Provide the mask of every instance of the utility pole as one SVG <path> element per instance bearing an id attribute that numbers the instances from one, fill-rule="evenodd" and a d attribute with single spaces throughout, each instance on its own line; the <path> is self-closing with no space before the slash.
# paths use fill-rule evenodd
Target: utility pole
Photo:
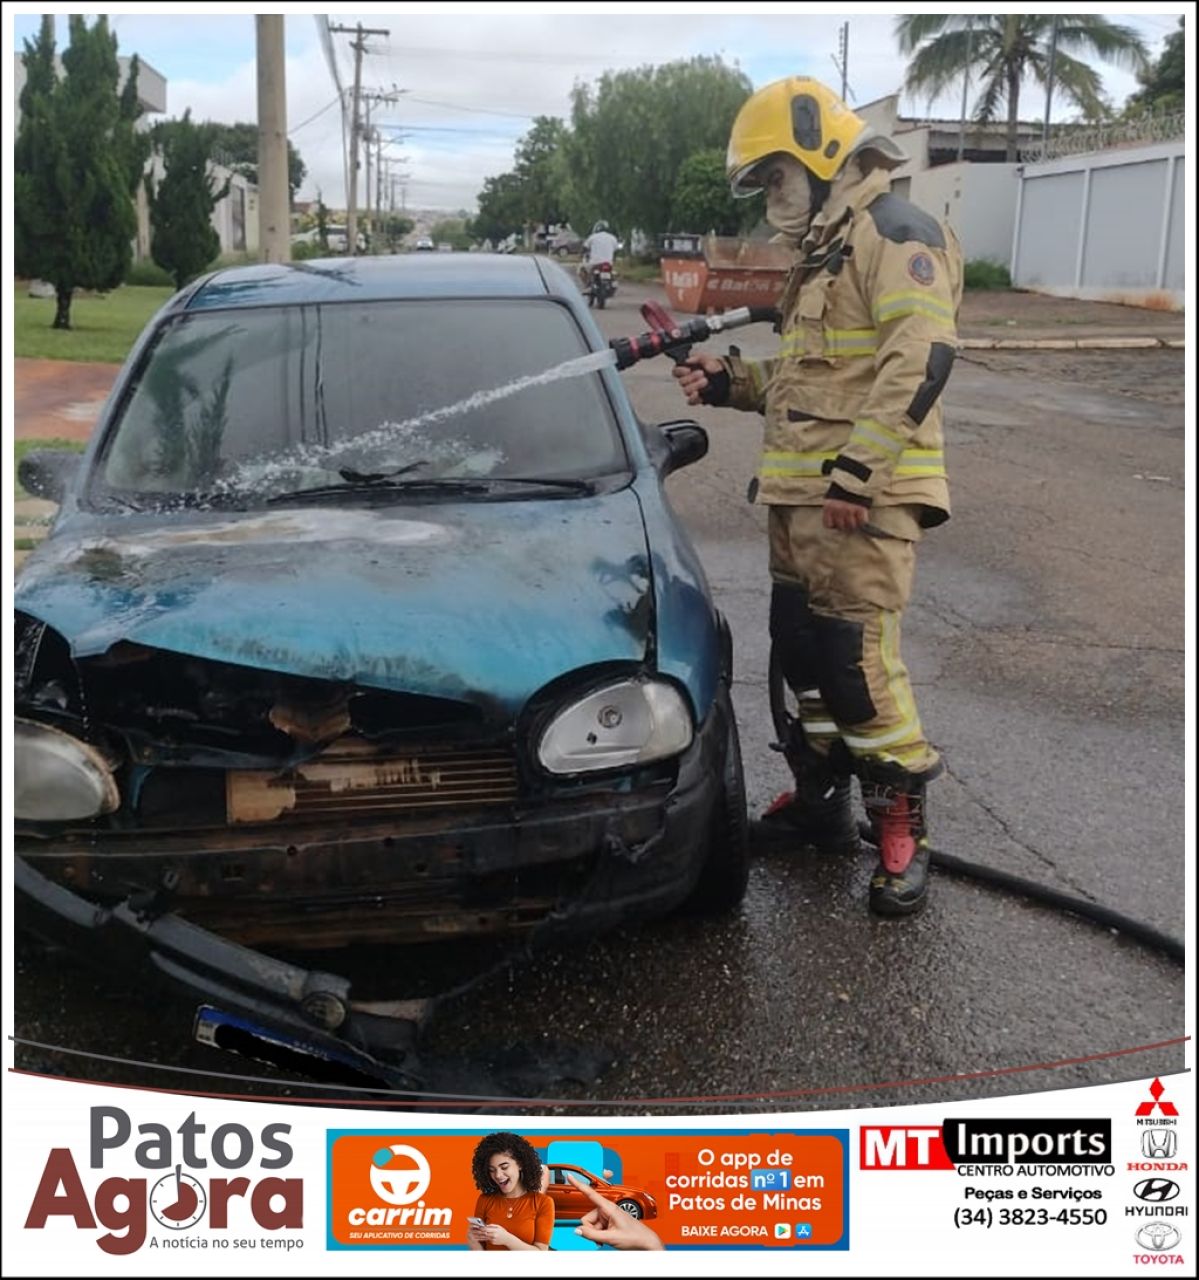
<path id="1" fill-rule="evenodd" d="M 255 15 L 257 56 L 259 235 L 260 250 L 266 262 L 290 262 L 290 198 L 286 117 L 286 86 L 284 52 L 284 15 Z"/>
<path id="2" fill-rule="evenodd" d="M 388 92 L 372 93 L 361 93 L 361 98 L 366 104 L 365 112 L 366 122 L 363 133 L 366 155 L 366 179 L 363 206 L 366 221 L 370 232 L 374 232 L 375 224 L 371 213 L 372 207 L 378 209 L 378 185 L 380 177 L 376 163 L 375 185 L 372 189 L 371 174 L 372 170 L 371 155 L 372 143 L 376 148 L 376 162 L 380 148 L 381 136 L 378 126 L 371 128 L 371 113 L 373 105 L 394 104 L 405 90 L 400 90 L 393 85 L 392 90 Z M 375 194 L 374 206 L 372 206 L 372 190 Z"/>
<path id="3" fill-rule="evenodd" d="M 357 174 L 359 166 L 358 148 L 361 131 L 360 117 L 361 79 L 361 58 L 366 49 L 365 37 L 370 35 L 389 36 L 389 29 L 366 29 L 359 21 L 354 28 L 338 25 L 329 27 L 330 32 L 354 34 L 357 38 L 350 43 L 355 55 L 355 65 L 351 133 L 351 163 L 349 167 L 349 191 L 347 195 L 347 252 L 350 256 L 357 254 Z"/>
<path id="4" fill-rule="evenodd" d="M 967 39 L 960 128 L 957 157 L 959 163 L 963 160 L 966 126 L 971 57 L 972 53 L 972 17 L 967 22 Z"/>
<path id="5" fill-rule="evenodd" d="M 847 20 L 840 29 L 840 67 L 842 75 L 841 94 L 842 101 L 847 101 L 848 85 L 848 54 L 849 24 Z"/>
<path id="6" fill-rule="evenodd" d="M 1058 30 L 1059 16 L 1055 14 L 1052 19 L 1046 86 L 1046 100 L 1042 139 L 1042 159 L 1047 158 L 1050 123 L 1050 116 L 1054 79 Z"/>

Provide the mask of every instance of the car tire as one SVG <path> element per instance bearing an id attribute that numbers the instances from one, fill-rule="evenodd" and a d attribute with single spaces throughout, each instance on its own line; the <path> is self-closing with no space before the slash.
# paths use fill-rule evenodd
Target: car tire
<path id="1" fill-rule="evenodd" d="M 569 256 L 569 250 L 563 246 L 557 248 L 553 251 L 556 256 L 563 259 Z"/>
<path id="2" fill-rule="evenodd" d="M 644 1212 L 641 1205 L 633 1199 L 623 1199 L 616 1202 L 618 1207 L 622 1209 L 635 1219 L 640 1220 L 644 1217 Z"/>
<path id="3" fill-rule="evenodd" d="M 731 700 L 723 685 L 720 697 L 727 723 L 727 741 L 721 791 L 713 810 L 708 845 L 697 881 L 681 907 L 683 913 L 693 916 L 714 916 L 728 913 L 739 907 L 748 886 L 749 854 L 749 826 L 739 737 Z"/>

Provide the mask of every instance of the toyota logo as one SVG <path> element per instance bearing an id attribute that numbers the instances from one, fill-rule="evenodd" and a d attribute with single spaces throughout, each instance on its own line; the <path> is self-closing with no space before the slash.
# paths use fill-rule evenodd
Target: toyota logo
<path id="1" fill-rule="evenodd" d="M 1179 1195 L 1180 1189 L 1179 1185 L 1170 1179 L 1162 1178 L 1146 1178 L 1137 1183 L 1134 1189 L 1134 1193 L 1140 1200 L 1152 1202 L 1163 1203 L 1171 1201 Z"/>
<path id="2" fill-rule="evenodd" d="M 1152 1221 L 1139 1229 L 1136 1234 L 1136 1240 L 1142 1247 L 1158 1252 L 1173 1248 L 1180 1241 L 1180 1232 L 1166 1221 Z"/>

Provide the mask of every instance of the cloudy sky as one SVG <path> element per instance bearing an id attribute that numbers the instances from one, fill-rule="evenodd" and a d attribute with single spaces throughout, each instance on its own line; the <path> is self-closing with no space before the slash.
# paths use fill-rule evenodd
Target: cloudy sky
<path id="1" fill-rule="evenodd" d="M 866 5 L 837 10 L 815 5 L 755 5 L 753 14 L 724 5 L 412 6 L 371 14 L 280 5 L 285 10 L 289 133 L 309 169 L 300 197 L 314 197 L 318 187 L 329 206 L 344 206 L 344 161 L 338 88 L 353 85 L 354 63 L 349 34 L 321 35 L 324 24 L 385 29 L 388 35 L 369 37 L 362 70 L 363 89 L 377 94 L 403 90 L 396 103 L 376 105 L 372 119 L 392 141 L 383 151 L 395 173 L 404 174 L 409 208 L 472 209 L 483 178 L 511 168 L 514 144 L 538 114 L 569 118 L 569 96 L 573 83 L 595 81 L 603 72 L 715 53 L 744 70 L 756 87 L 791 73 L 813 75 L 840 89 L 840 74 L 834 64 L 842 22 L 848 21 L 850 102 L 864 103 L 900 89 L 905 69 L 892 36 L 895 13 Z M 139 10 L 110 17 L 122 54 L 137 53 L 167 80 L 167 116 L 191 109 L 194 120 L 253 121 L 256 114 L 255 35 L 252 11 L 231 6 L 178 6 L 158 15 Z M 1154 12 L 1106 15 L 1137 29 L 1155 56 L 1185 6 L 1162 5 Z M 1117 105 L 1137 86 L 1131 74 L 1100 64 L 1106 90 Z M 904 112 L 957 117 L 961 93 L 931 104 L 903 99 Z M 47 5 L 14 14 L 15 48 L 34 32 Z M 1043 94 L 1031 86 L 1021 100 L 1023 117 L 1041 118 Z M 61 43 L 66 37 L 66 15 L 58 17 Z"/>

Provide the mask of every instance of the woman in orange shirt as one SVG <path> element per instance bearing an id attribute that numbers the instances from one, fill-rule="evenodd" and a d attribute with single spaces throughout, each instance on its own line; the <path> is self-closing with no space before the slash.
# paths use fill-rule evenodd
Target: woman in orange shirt
<path id="1" fill-rule="evenodd" d="M 555 1216 L 552 1199 L 543 1192 L 544 1172 L 541 1160 L 527 1140 L 513 1133 L 499 1132 L 486 1136 L 476 1147 L 472 1162 L 472 1175 L 480 1193 L 473 1216 L 483 1224 L 471 1222 L 466 1243 L 473 1250 L 549 1250 Z"/>

